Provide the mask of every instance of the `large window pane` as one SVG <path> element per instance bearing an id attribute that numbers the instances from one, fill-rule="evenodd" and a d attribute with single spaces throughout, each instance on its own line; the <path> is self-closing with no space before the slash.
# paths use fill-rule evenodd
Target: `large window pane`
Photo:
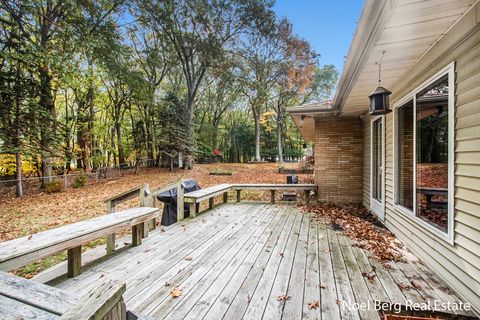
<path id="1" fill-rule="evenodd" d="M 413 211 L 413 170 L 414 166 L 413 147 L 413 101 L 411 101 L 397 109 L 398 122 L 397 143 L 398 147 L 397 158 L 398 164 L 397 171 L 398 183 L 397 187 L 398 191 L 397 199 L 397 203 Z"/>
<path id="2" fill-rule="evenodd" d="M 418 94 L 416 100 L 416 215 L 441 230 L 447 232 L 448 226 L 448 91 L 449 87 L 447 75 Z"/>

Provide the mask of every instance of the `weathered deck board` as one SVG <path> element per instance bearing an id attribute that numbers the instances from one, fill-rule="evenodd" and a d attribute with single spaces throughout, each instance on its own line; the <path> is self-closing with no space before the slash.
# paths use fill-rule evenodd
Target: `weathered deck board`
<path id="1" fill-rule="evenodd" d="M 327 233 L 330 247 L 335 280 L 337 289 L 338 299 L 337 305 L 339 305 L 342 319 L 360 319 L 360 316 L 357 310 L 349 307 L 353 305 L 356 300 L 353 292 L 352 283 L 348 275 L 347 268 L 344 261 L 339 243 L 338 241 L 336 232 L 330 229 L 327 229 Z"/>
<path id="2" fill-rule="evenodd" d="M 374 306 L 374 301 L 372 298 L 367 285 L 367 282 L 376 282 L 376 279 L 374 278 L 370 280 L 363 276 L 352 250 L 351 245 L 345 236 L 337 235 L 347 271 L 351 283 L 355 298 L 355 301 L 361 301 L 364 303 L 370 303 L 370 305 Z M 359 311 L 360 317 L 363 319 L 374 319 L 378 317 L 378 313 L 374 310 L 370 308 L 360 308 Z"/>
<path id="3" fill-rule="evenodd" d="M 286 266 L 291 259 L 285 260 L 283 256 L 286 253 L 295 250 L 296 241 L 301 225 L 302 215 L 296 214 L 295 217 L 295 221 L 291 224 L 291 228 L 288 236 L 281 239 L 281 243 L 274 247 L 269 261 L 265 269 L 262 274 L 254 293 L 251 297 L 250 302 L 244 315 L 244 318 L 251 319 L 263 315 L 267 304 L 271 302 L 269 299 L 272 293 L 277 296 L 287 294 L 286 290 L 279 290 L 279 285 L 277 280 L 277 287 L 273 289 L 276 278 L 282 265 L 283 274 L 279 273 L 282 278 L 290 275 L 285 272 Z M 244 299 L 239 303 L 245 303 Z M 283 281 L 287 281 L 289 280 L 284 278 Z M 292 255 L 290 253 L 287 257 Z M 274 300 L 278 303 L 277 299 Z"/>
<path id="4" fill-rule="evenodd" d="M 183 318 L 184 319 L 198 319 L 203 317 L 216 300 L 220 297 L 222 301 L 232 294 L 234 290 L 238 290 L 238 286 L 232 285 L 241 278 L 244 279 L 258 257 L 260 252 L 265 246 L 269 239 L 277 228 L 281 227 L 282 215 L 284 214 L 285 208 L 280 211 L 279 208 L 274 208 L 275 214 L 267 228 L 258 238 L 255 243 L 249 251 L 239 259 L 233 259 L 230 263 L 215 280 L 208 289 L 207 291 L 200 296 L 190 297 L 190 300 L 197 299 L 197 301 Z M 230 281 L 234 282 L 229 286 Z M 228 308 L 228 303 L 224 308 Z"/>
<path id="5" fill-rule="evenodd" d="M 0 271 L 0 295 L 17 300 L 52 314 L 61 315 L 70 307 L 76 303 L 78 299 L 77 297 L 62 290 L 56 288 L 52 288 L 36 282 L 18 277 L 14 277 Z"/>
<path id="6" fill-rule="evenodd" d="M 229 249 L 220 259 L 216 261 L 212 269 L 206 272 L 199 272 L 198 278 L 202 277 L 189 292 L 187 292 L 182 300 L 171 300 L 179 303 L 175 305 L 172 304 L 170 308 L 161 305 L 158 311 L 152 314 L 157 317 L 167 317 L 173 319 L 184 319 L 185 316 L 196 303 L 205 293 L 220 275 L 225 272 L 227 275 L 232 274 L 224 270 L 231 266 L 236 267 L 245 257 L 254 246 L 258 239 L 264 232 L 277 213 L 273 210 L 269 210 L 263 219 L 258 219 L 251 229 L 237 235 L 238 239 L 236 242 L 235 237 L 229 238 L 235 243 L 231 244 L 227 242 L 222 245 Z M 192 273 L 191 279 L 197 279 Z M 218 250 L 215 254 L 218 255 Z"/>
<path id="7" fill-rule="evenodd" d="M 422 265 L 414 263 L 393 263 L 390 270 L 366 251 L 352 245 L 351 241 L 339 232 L 305 214 L 299 212 L 296 206 L 289 204 L 278 204 L 241 202 L 222 204 L 193 219 L 188 219 L 174 226 L 152 232 L 141 247 L 129 247 L 115 254 L 109 259 L 87 266 L 84 273 L 73 279 L 62 279 L 54 285 L 78 295 L 89 290 L 94 282 L 105 275 L 115 280 L 126 281 L 125 301 L 128 309 L 159 319 L 379 319 L 375 311 L 363 311 L 347 310 L 337 304 L 373 301 L 404 303 L 407 296 L 420 302 L 433 298 L 445 301 L 458 301 L 454 295 L 446 291 L 443 283 Z M 409 292 L 400 289 L 398 284 L 417 280 L 420 285 Z M 183 292 L 181 296 L 176 298 L 171 297 L 170 290 L 177 285 Z M 375 280 L 369 280 L 361 274 L 373 270 L 376 275 Z M 308 302 L 319 301 L 318 308 L 308 308 Z M 277 301 L 279 295 L 286 295 L 290 297 L 287 301 Z"/>
<path id="8" fill-rule="evenodd" d="M 284 303 L 279 303 L 277 300 L 277 305 L 275 309 L 276 313 L 270 313 L 266 314 L 266 318 L 279 318 L 283 316 L 287 319 L 302 319 L 302 315 L 304 302 L 304 295 L 306 276 L 306 266 L 308 242 L 308 236 L 310 228 L 310 214 L 306 212 L 303 216 L 300 232 L 297 242 L 296 249 L 293 255 L 293 264 L 290 272 L 287 293 L 290 298 Z M 280 278 L 280 284 L 285 282 Z M 276 297 L 274 296 L 269 299 L 271 301 Z"/>
<path id="9" fill-rule="evenodd" d="M 318 224 L 319 250 L 320 280 L 319 285 L 321 289 L 320 294 L 321 292 L 320 306 L 322 319 L 341 319 L 339 305 L 336 302 L 338 298 L 337 289 L 335 282 L 333 266 L 331 256 L 331 252 L 328 239 L 326 226 L 323 224 Z"/>
<path id="10" fill-rule="evenodd" d="M 262 275 L 273 253 L 273 248 L 277 245 L 284 235 L 289 233 L 291 228 L 291 224 L 294 220 L 296 216 L 291 208 L 280 213 L 281 217 L 281 221 L 276 229 L 271 232 L 270 236 L 264 246 L 258 252 L 257 260 L 252 256 L 253 263 L 245 265 L 241 272 L 237 272 L 229 282 L 219 298 L 213 303 L 203 319 L 217 319 L 223 316 L 227 319 L 237 318 L 241 319 L 248 305 L 245 301 L 249 302 Z"/>
<path id="11" fill-rule="evenodd" d="M 321 315 L 320 306 L 320 274 L 318 248 L 318 222 L 310 218 L 310 223 L 307 244 L 307 252 L 305 276 L 304 299 L 305 303 L 302 304 L 303 311 L 302 316 L 303 319 L 320 319 Z M 318 308 L 308 308 L 308 302 L 313 302 L 318 300 L 319 304 Z"/>
<path id="12" fill-rule="evenodd" d="M 59 316 L 48 312 L 41 309 L 35 308 L 29 305 L 25 304 L 13 299 L 0 295 L 0 314 L 2 320 L 9 320 L 30 319 L 47 320 L 58 319 Z M 18 317 L 21 313 L 22 318 Z"/>

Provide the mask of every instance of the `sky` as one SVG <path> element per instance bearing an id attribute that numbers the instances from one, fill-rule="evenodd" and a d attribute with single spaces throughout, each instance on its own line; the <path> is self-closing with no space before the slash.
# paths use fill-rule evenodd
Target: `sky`
<path id="1" fill-rule="evenodd" d="M 293 31 L 304 39 L 308 40 L 314 49 L 321 55 L 320 60 L 320 64 L 333 64 L 341 74 L 344 58 L 346 56 L 356 28 L 356 24 L 360 16 L 363 4 L 363 0 L 277 0 L 274 8 L 277 14 L 280 18 L 285 17 L 293 24 Z"/>

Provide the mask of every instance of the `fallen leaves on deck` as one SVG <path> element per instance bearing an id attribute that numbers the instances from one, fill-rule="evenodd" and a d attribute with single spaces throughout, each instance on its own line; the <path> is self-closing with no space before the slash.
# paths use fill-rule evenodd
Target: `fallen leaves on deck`
<path id="1" fill-rule="evenodd" d="M 315 310 L 320 306 L 320 302 L 318 300 L 315 300 L 308 302 L 308 309 L 315 309 Z"/>
<path id="2" fill-rule="evenodd" d="M 377 226 L 378 220 L 363 207 L 355 207 L 347 206 L 343 207 L 335 205 L 328 205 L 310 204 L 301 207 L 303 211 L 314 213 L 313 219 L 325 223 L 330 224 L 334 229 L 342 232 L 352 240 L 352 244 L 358 247 L 368 250 L 381 260 L 403 261 L 401 247 L 392 233 L 385 229 Z"/>
<path id="3" fill-rule="evenodd" d="M 181 289 L 177 287 L 173 287 L 170 291 L 170 294 L 172 298 L 176 298 L 182 295 L 182 293 L 183 293 Z"/>
<path id="4" fill-rule="evenodd" d="M 191 261 L 194 259 L 190 256 L 189 256 L 184 259 L 187 261 Z"/>
<path id="5" fill-rule="evenodd" d="M 281 295 L 280 294 L 277 298 L 277 301 L 286 301 L 290 299 L 291 297 L 285 294 Z"/>
<path id="6" fill-rule="evenodd" d="M 375 280 L 376 275 L 374 271 L 372 270 L 371 270 L 367 272 L 362 272 L 362 275 L 368 279 L 368 280 L 373 281 Z"/>
<path id="7" fill-rule="evenodd" d="M 402 283 L 399 283 L 398 286 L 401 290 L 410 290 L 412 287 L 410 285 L 406 285 Z"/>

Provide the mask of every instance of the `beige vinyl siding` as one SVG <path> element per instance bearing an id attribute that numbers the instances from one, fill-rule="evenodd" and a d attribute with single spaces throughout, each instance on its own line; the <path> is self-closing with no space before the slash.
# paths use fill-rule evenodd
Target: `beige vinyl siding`
<path id="1" fill-rule="evenodd" d="M 370 190 L 371 186 L 370 181 L 371 181 L 370 174 L 371 143 L 370 138 L 371 140 L 371 126 L 370 117 L 363 117 L 363 160 L 364 158 L 363 165 L 363 193 L 362 202 L 365 207 L 369 209 L 370 207 Z"/>
<path id="2" fill-rule="evenodd" d="M 428 265 L 435 271 L 461 296 L 469 301 L 480 311 L 480 3 L 476 8 L 467 13 L 459 23 L 455 26 L 392 87 L 392 103 L 394 104 L 450 63 L 455 60 L 455 206 L 454 244 L 452 245 L 422 225 L 414 218 L 396 209 L 394 199 L 393 112 L 386 115 L 386 207 L 385 224 L 393 232 Z M 370 194 L 369 174 L 370 168 L 369 150 L 370 146 L 370 117 L 366 116 L 364 120 L 365 163 L 364 168 L 364 204 L 368 205 Z"/>

